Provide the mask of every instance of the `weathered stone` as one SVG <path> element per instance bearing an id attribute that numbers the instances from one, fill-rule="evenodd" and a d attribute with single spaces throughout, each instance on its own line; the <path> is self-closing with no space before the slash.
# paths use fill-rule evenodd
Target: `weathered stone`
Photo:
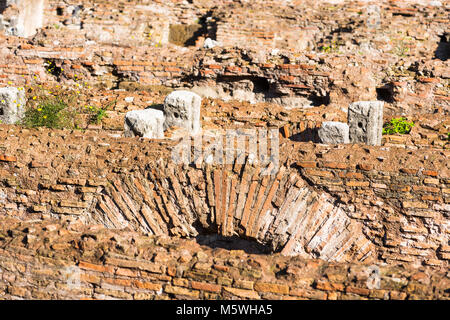
<path id="1" fill-rule="evenodd" d="M 192 92 L 182 90 L 178 91 L 174 91 L 166 97 L 164 104 L 164 111 L 165 117 L 164 128 L 166 129 L 170 127 L 178 127 L 187 129 L 190 134 L 196 134 L 200 132 L 200 119 L 201 97 L 198 95 Z"/>
<path id="2" fill-rule="evenodd" d="M 361 101 L 350 104 L 348 111 L 348 120 L 350 143 L 364 143 L 368 145 L 381 145 L 383 118 L 383 112 L 384 102 L 380 101 Z"/>
<path id="3" fill-rule="evenodd" d="M 164 138 L 164 132 L 163 127 L 165 118 L 163 112 L 159 110 L 153 109 L 146 109 L 144 110 L 140 110 L 128 112 L 125 117 L 125 122 L 124 126 L 125 130 L 124 135 L 127 137 L 131 137 L 138 136 L 146 138 L 155 139 L 160 139 Z"/>
<path id="4" fill-rule="evenodd" d="M 10 17 L 9 21 L 4 22 L 0 21 L 0 25 L 7 25 L 6 30 L 8 34 L 21 37 L 30 37 L 36 34 L 37 29 L 42 28 L 44 19 L 44 0 L 16 0 L 14 1 L 6 1 L 5 7 L 7 7 L 10 5 L 15 5 L 17 10 L 18 14 Z M 1 4 L 0 7 L 1 10 Z"/>
<path id="5" fill-rule="evenodd" d="M 8 124 L 13 124 L 20 120 L 24 117 L 26 100 L 25 94 L 24 90 L 19 90 L 18 88 L 8 87 L 0 88 L 0 119 L 1 123 Z"/>
<path id="6" fill-rule="evenodd" d="M 203 47 L 206 49 L 211 49 L 218 45 L 219 43 L 216 41 L 209 38 L 206 38 L 204 42 Z"/>
<path id="7" fill-rule="evenodd" d="M 322 143 L 327 144 L 336 144 L 349 143 L 349 127 L 347 124 L 339 122 L 335 122 L 329 121 L 331 122 L 324 122 L 318 132 L 319 137 Z"/>

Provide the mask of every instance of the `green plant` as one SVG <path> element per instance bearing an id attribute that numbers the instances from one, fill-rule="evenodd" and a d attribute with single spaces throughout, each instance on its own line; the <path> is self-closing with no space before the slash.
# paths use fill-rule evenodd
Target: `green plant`
<path id="1" fill-rule="evenodd" d="M 107 117 L 106 111 L 105 109 L 91 106 L 88 107 L 91 114 L 90 122 L 93 123 L 100 124 L 103 118 Z"/>
<path id="2" fill-rule="evenodd" d="M 342 44 L 341 42 L 333 40 L 329 45 L 325 45 L 325 44 L 319 47 L 319 49 L 321 52 L 328 53 L 339 53 L 339 48 Z"/>
<path id="3" fill-rule="evenodd" d="M 402 117 L 398 118 L 394 118 L 392 119 L 388 122 L 384 124 L 382 133 L 385 134 L 393 134 L 397 133 L 402 134 L 408 134 L 411 130 L 414 125 L 415 125 L 413 121 L 409 122 L 408 122 L 406 118 Z"/>
<path id="4" fill-rule="evenodd" d="M 76 124 L 76 120 L 77 112 L 69 107 L 66 101 L 65 101 L 59 97 L 49 96 L 43 98 L 36 107 L 28 108 L 22 121 L 22 124 L 28 127 L 43 127 L 59 129 L 66 128 L 74 128 Z"/>

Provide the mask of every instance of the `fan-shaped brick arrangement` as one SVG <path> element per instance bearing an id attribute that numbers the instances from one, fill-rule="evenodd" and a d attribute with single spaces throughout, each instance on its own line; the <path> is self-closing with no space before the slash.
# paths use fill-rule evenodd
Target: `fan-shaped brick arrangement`
<path id="1" fill-rule="evenodd" d="M 297 255 L 335 261 L 364 261 L 373 255 L 373 245 L 364 235 L 359 222 L 347 216 L 345 207 L 328 194 L 316 191 L 301 178 L 297 171 L 282 167 L 276 171 L 272 163 L 267 168 L 247 162 L 243 165 L 185 167 L 163 162 L 151 169 L 141 173 L 137 172 L 117 175 L 114 180 L 108 182 L 91 215 L 94 221 L 111 228 L 119 228 L 130 227 L 150 234 L 193 237 L 205 232 L 251 239 L 267 246 L 270 250 L 288 255 Z"/>

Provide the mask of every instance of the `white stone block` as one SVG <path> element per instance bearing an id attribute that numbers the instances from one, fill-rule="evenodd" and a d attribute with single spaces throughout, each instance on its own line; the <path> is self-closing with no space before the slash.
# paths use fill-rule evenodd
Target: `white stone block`
<path id="1" fill-rule="evenodd" d="M 159 110 L 153 109 L 146 109 L 142 110 L 131 111 L 126 114 L 125 118 L 124 131 L 125 129 L 124 135 L 127 137 L 132 137 L 137 136 L 152 139 L 164 139 L 164 124 L 165 118 L 163 112 Z"/>
<path id="2" fill-rule="evenodd" d="M 322 143 L 327 144 L 345 144 L 349 143 L 349 126 L 345 123 L 339 122 L 335 122 L 329 121 L 331 122 L 323 122 L 321 127 L 318 131 L 318 135 Z"/>
<path id="3" fill-rule="evenodd" d="M 24 90 L 19 90 L 18 88 L 10 87 L 6 87 L 4 88 L 0 88 L 0 119 L 1 123 L 6 124 L 14 124 L 19 121 L 24 117 L 25 111 L 26 99 Z"/>
<path id="4" fill-rule="evenodd" d="M 201 130 L 200 121 L 201 97 L 193 92 L 182 90 L 172 92 L 166 98 L 164 104 L 164 111 L 165 119 L 164 128 L 174 127 L 185 128 L 192 135 L 198 134 Z"/>

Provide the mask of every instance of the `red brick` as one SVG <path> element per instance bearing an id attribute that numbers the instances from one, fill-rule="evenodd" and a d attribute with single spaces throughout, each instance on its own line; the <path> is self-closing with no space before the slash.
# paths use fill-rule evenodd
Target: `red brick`
<path id="1" fill-rule="evenodd" d="M 142 66 L 119 66 L 119 71 L 144 71 L 144 67 Z"/>
<path id="2" fill-rule="evenodd" d="M 316 166 L 316 162 L 314 161 L 300 161 L 295 164 L 298 166 L 304 168 L 315 168 Z"/>
<path id="3" fill-rule="evenodd" d="M 117 60 L 113 61 L 113 64 L 117 66 L 131 66 L 133 65 L 133 61 L 132 61 Z"/>
<path id="4" fill-rule="evenodd" d="M 373 169 L 373 165 L 371 164 L 358 164 L 357 168 L 361 170 L 368 171 L 372 170 Z"/>
<path id="5" fill-rule="evenodd" d="M 136 277 L 138 276 L 138 272 L 134 270 L 123 268 L 118 267 L 115 273 L 115 274 L 119 276 Z"/>
<path id="6" fill-rule="evenodd" d="M 426 83 L 440 83 L 440 79 L 438 78 L 432 78 L 424 77 L 420 77 L 417 79 L 421 82 Z"/>
<path id="7" fill-rule="evenodd" d="M 242 72 L 242 68 L 235 66 L 227 66 L 225 70 L 228 72 L 235 73 L 240 73 Z"/>
<path id="8" fill-rule="evenodd" d="M 340 283 L 334 283 L 326 281 L 318 281 L 315 287 L 318 289 L 326 291 L 344 291 L 344 285 Z"/>
<path id="9" fill-rule="evenodd" d="M 282 134 L 282 135 L 284 138 L 288 138 L 289 136 L 289 125 L 286 125 L 282 127 L 281 126 L 280 130 Z"/>
<path id="10" fill-rule="evenodd" d="M 338 177 L 350 179 L 355 179 L 359 180 L 364 179 L 364 175 L 360 173 L 356 172 L 340 172 Z"/>
<path id="11" fill-rule="evenodd" d="M 162 285 L 158 283 L 147 282 L 137 281 L 139 280 L 135 280 L 132 282 L 137 288 L 142 289 L 143 289 L 155 291 L 159 291 L 162 289 Z"/>
<path id="12" fill-rule="evenodd" d="M 309 175 L 314 176 L 318 176 L 328 178 L 333 178 L 334 176 L 334 174 L 332 172 L 319 170 L 310 169 L 306 169 L 306 174 Z"/>
<path id="13" fill-rule="evenodd" d="M 347 186 L 352 187 L 368 187 L 370 183 L 367 181 L 358 181 L 350 180 L 352 181 L 347 181 L 346 184 Z"/>
<path id="14" fill-rule="evenodd" d="M 110 284 L 115 285 L 127 287 L 129 287 L 133 285 L 135 281 L 133 281 L 129 279 L 123 279 L 107 278 L 103 278 L 102 281 L 103 281 Z"/>
<path id="15" fill-rule="evenodd" d="M 428 194 L 426 194 L 421 196 L 421 200 L 428 201 L 442 201 L 442 197 Z"/>
<path id="16" fill-rule="evenodd" d="M 180 68 L 172 67 L 166 67 L 164 70 L 167 72 L 181 72 L 182 70 Z"/>
<path id="17" fill-rule="evenodd" d="M 294 82 L 296 78 L 293 76 L 281 75 L 279 78 L 279 80 L 287 82 Z"/>
<path id="18" fill-rule="evenodd" d="M 322 291 L 315 290 L 311 290 L 299 288 L 291 288 L 289 294 L 291 295 L 300 297 L 304 298 L 322 300 L 326 300 L 327 298 L 327 293 L 326 293 Z"/>
<path id="19" fill-rule="evenodd" d="M 440 189 L 435 187 L 421 186 L 412 186 L 413 190 L 417 192 L 424 192 L 437 193 L 441 190 Z"/>
<path id="20" fill-rule="evenodd" d="M 202 76 L 204 77 L 210 75 L 214 75 L 215 73 L 214 71 L 207 69 L 204 69 L 200 70 L 201 77 Z"/>
<path id="21" fill-rule="evenodd" d="M 370 290 L 365 288 L 350 287 L 346 287 L 346 293 L 351 293 L 364 296 L 368 296 L 370 294 Z"/>
<path id="22" fill-rule="evenodd" d="M 254 285 L 254 287 L 255 291 L 262 292 L 267 292 L 281 294 L 288 294 L 289 292 L 289 287 L 286 285 L 277 284 L 273 283 L 257 282 Z"/>
<path id="23" fill-rule="evenodd" d="M 39 59 L 24 59 L 24 63 L 27 64 L 39 64 L 43 63 L 43 60 Z"/>
<path id="24" fill-rule="evenodd" d="M 409 174 L 413 175 L 417 174 L 418 170 L 417 169 L 407 168 L 402 168 L 401 167 L 400 172 Z"/>
<path id="25" fill-rule="evenodd" d="M 192 288 L 198 290 L 213 292 L 220 293 L 222 287 L 219 285 L 207 283 L 192 281 L 191 284 Z"/>
<path id="26" fill-rule="evenodd" d="M 428 208 L 428 205 L 426 203 L 417 201 L 413 202 L 407 201 L 402 202 L 403 208 L 420 208 L 424 209 Z"/>
<path id="27" fill-rule="evenodd" d="M 134 61 L 133 64 L 135 66 L 152 66 L 153 64 L 153 62 L 149 61 Z"/>
<path id="28" fill-rule="evenodd" d="M 299 67 L 299 65 L 291 64 L 284 64 L 280 65 L 280 68 L 284 70 L 298 69 Z"/>
<path id="29" fill-rule="evenodd" d="M 288 84 L 290 85 L 286 85 L 286 87 L 297 89 L 310 89 L 312 88 L 303 84 Z"/>
<path id="30" fill-rule="evenodd" d="M 115 268 L 108 266 L 93 264 L 88 262 L 82 261 L 80 261 L 78 265 L 78 267 L 82 269 L 95 271 L 102 272 L 106 272 L 111 273 L 115 270 L 113 269 Z"/>
<path id="31" fill-rule="evenodd" d="M 322 167 L 336 169 L 346 169 L 348 168 L 348 164 L 339 162 L 323 162 L 322 165 Z"/>
<path id="32" fill-rule="evenodd" d="M 17 157 L 14 156 L 0 155 L 0 161 L 9 162 L 15 162 L 17 161 Z"/>
<path id="33" fill-rule="evenodd" d="M 209 69 L 215 70 L 219 70 L 223 68 L 222 67 L 221 65 L 213 64 L 209 64 L 211 65 L 207 65 L 205 66 Z"/>
<path id="34" fill-rule="evenodd" d="M 224 272 L 228 272 L 229 271 L 229 267 L 228 266 L 218 265 L 214 265 L 213 268 L 220 271 Z"/>

